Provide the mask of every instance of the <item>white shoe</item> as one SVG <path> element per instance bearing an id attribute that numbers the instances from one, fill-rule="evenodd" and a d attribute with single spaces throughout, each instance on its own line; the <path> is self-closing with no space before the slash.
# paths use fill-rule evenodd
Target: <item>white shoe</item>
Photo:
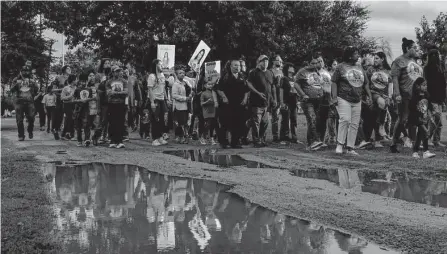
<path id="1" fill-rule="evenodd" d="M 126 146 L 122 143 L 119 144 L 115 147 L 119 148 L 123 148 Z"/>
<path id="2" fill-rule="evenodd" d="M 435 146 L 433 142 L 432 141 L 428 141 L 428 146 L 430 147 L 434 147 Z"/>
<path id="3" fill-rule="evenodd" d="M 115 144 L 111 144 L 110 143 L 109 148 L 117 148 L 117 145 Z"/>
<path id="4" fill-rule="evenodd" d="M 404 142 L 404 147 L 407 148 L 412 148 L 413 147 L 412 142 L 410 138 L 406 138 Z"/>
<path id="5" fill-rule="evenodd" d="M 217 145 L 217 144 L 214 139 L 215 138 L 211 138 L 211 143 L 210 141 L 211 145 Z"/>
<path id="6" fill-rule="evenodd" d="M 200 138 L 199 142 L 203 145 L 207 145 L 207 143 L 205 139 L 204 138 Z"/>
<path id="7" fill-rule="evenodd" d="M 169 140 L 170 137 L 169 136 L 167 133 L 164 133 L 162 137 L 164 140 Z"/>
<path id="8" fill-rule="evenodd" d="M 378 141 L 377 140 L 374 144 L 374 147 L 377 148 L 384 148 L 384 146 Z"/>
<path id="9" fill-rule="evenodd" d="M 419 159 L 420 157 L 419 153 L 418 152 L 414 152 L 412 155 L 413 158 Z"/>
<path id="10" fill-rule="evenodd" d="M 347 154 L 351 155 L 355 155 L 355 156 L 359 155 L 355 150 L 351 149 L 352 150 L 348 150 L 347 153 Z"/>
<path id="11" fill-rule="evenodd" d="M 336 148 L 336 154 L 342 154 L 343 152 L 343 146 L 339 144 L 338 144 Z"/>
<path id="12" fill-rule="evenodd" d="M 358 149 L 365 149 L 369 144 L 370 146 L 371 142 L 363 141 L 358 145 Z"/>
<path id="13" fill-rule="evenodd" d="M 316 141 L 312 143 L 310 147 L 312 150 L 319 148 L 320 148 L 323 143 L 319 141 Z"/>
<path id="14" fill-rule="evenodd" d="M 152 143 L 152 146 L 160 146 L 161 144 L 158 139 L 156 141 L 155 139 Z"/>
<path id="15" fill-rule="evenodd" d="M 168 143 L 164 138 L 160 138 L 159 141 L 160 144 L 162 145 L 166 145 Z"/>
<path id="16" fill-rule="evenodd" d="M 325 143 L 323 143 L 320 148 L 327 148 L 329 146 Z"/>
<path id="17" fill-rule="evenodd" d="M 436 156 L 436 154 L 429 152 L 431 151 L 426 151 L 423 153 L 423 157 L 424 159 L 431 158 L 432 158 Z"/>

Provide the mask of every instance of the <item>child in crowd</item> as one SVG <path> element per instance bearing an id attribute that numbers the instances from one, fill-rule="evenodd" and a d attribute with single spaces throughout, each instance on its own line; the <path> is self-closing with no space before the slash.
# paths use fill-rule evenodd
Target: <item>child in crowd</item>
<path id="1" fill-rule="evenodd" d="M 50 126 L 52 122 L 52 118 L 56 107 L 56 103 L 57 97 L 52 90 L 52 86 L 48 86 L 47 90 L 47 94 L 45 94 L 42 100 L 42 103 L 44 107 L 45 113 L 47 117 L 47 133 L 50 133 L 51 128 L 50 127 Z"/>
<path id="2" fill-rule="evenodd" d="M 206 145 L 208 140 L 211 145 L 216 145 L 214 138 L 214 131 L 216 130 L 217 126 L 216 114 L 216 110 L 218 106 L 217 94 L 213 89 L 214 85 L 209 82 L 205 84 L 206 90 L 202 92 L 200 99 L 203 115 L 205 121 L 205 125 L 203 137 L 199 140 L 202 145 Z"/>
<path id="3" fill-rule="evenodd" d="M 139 133 L 141 138 L 144 139 L 150 139 L 150 120 L 149 109 L 145 108 L 144 108 L 142 112 L 142 114 L 140 118 L 140 131 Z"/>
<path id="4" fill-rule="evenodd" d="M 74 95 L 74 101 L 73 99 L 74 106 L 73 119 L 75 123 L 76 133 L 77 131 L 77 136 L 78 146 L 82 146 L 84 145 L 87 147 L 91 144 L 90 137 L 90 127 L 88 123 L 90 112 L 89 102 L 97 99 L 93 95 L 91 88 L 87 87 L 87 75 L 81 74 L 78 87 L 76 89 Z M 84 130 L 84 143 L 82 137 L 82 130 Z"/>
<path id="5" fill-rule="evenodd" d="M 172 88 L 173 110 L 175 126 L 176 126 L 175 132 L 179 137 L 179 144 L 187 144 L 188 142 L 186 138 L 187 131 L 188 113 L 188 101 L 190 101 L 192 97 L 191 89 L 188 85 L 184 80 L 185 74 L 185 70 L 181 67 L 177 67 L 175 71 L 177 78 Z"/>
<path id="6" fill-rule="evenodd" d="M 429 95 L 427 91 L 427 84 L 424 78 L 420 77 L 416 79 L 413 85 L 413 89 L 412 98 L 410 104 L 410 111 L 409 122 L 410 126 L 414 126 L 417 127 L 417 135 L 416 140 L 413 145 L 413 158 L 420 158 L 419 153 L 420 146 L 422 141 L 423 147 L 423 159 L 435 157 L 435 154 L 430 152 L 428 149 L 428 124 L 429 120 L 428 109 L 428 99 Z"/>

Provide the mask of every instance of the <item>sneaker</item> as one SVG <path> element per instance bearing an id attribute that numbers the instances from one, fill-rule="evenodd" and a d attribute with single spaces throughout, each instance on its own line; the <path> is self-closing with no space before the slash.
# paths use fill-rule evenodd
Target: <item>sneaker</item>
<path id="1" fill-rule="evenodd" d="M 319 141 L 316 141 L 312 143 L 310 147 L 312 150 L 317 148 L 321 147 L 323 143 Z"/>
<path id="2" fill-rule="evenodd" d="M 82 147 L 83 145 L 83 143 L 82 142 L 78 142 L 77 145 L 78 147 Z"/>
<path id="3" fill-rule="evenodd" d="M 99 137 L 98 143 L 100 144 L 104 144 L 105 142 L 105 140 L 102 136 L 100 139 Z"/>
<path id="4" fill-rule="evenodd" d="M 431 151 L 426 151 L 423 153 L 423 157 L 424 159 L 431 158 L 432 158 L 436 156 L 436 154 L 429 152 Z"/>
<path id="5" fill-rule="evenodd" d="M 33 139 L 33 133 L 31 131 L 29 134 L 29 139 Z"/>
<path id="6" fill-rule="evenodd" d="M 371 142 L 363 141 L 358 145 L 358 149 L 365 149 L 369 144 L 370 146 Z"/>
<path id="7" fill-rule="evenodd" d="M 287 145 L 287 142 L 283 140 L 283 141 L 280 142 L 280 145 Z"/>
<path id="8" fill-rule="evenodd" d="M 210 140 L 211 145 L 217 145 L 217 143 L 216 143 L 214 138 L 211 138 L 211 142 Z"/>
<path id="9" fill-rule="evenodd" d="M 439 142 L 434 142 L 434 145 L 435 147 L 444 148 L 447 146 Z"/>
<path id="10" fill-rule="evenodd" d="M 125 145 L 122 143 L 120 143 L 115 147 L 119 149 L 120 148 L 125 148 Z"/>
<path id="11" fill-rule="evenodd" d="M 374 142 L 374 147 L 377 148 L 384 148 L 384 147 L 379 141 L 375 141 L 377 142 Z"/>
<path id="12" fill-rule="evenodd" d="M 19 137 L 18 141 L 24 141 L 25 139 L 25 137 L 23 136 L 21 137 Z"/>
<path id="13" fill-rule="evenodd" d="M 130 141 L 129 140 L 129 137 L 127 136 L 125 137 L 123 137 L 123 141 L 126 142 Z"/>
<path id="14" fill-rule="evenodd" d="M 207 145 L 207 143 L 205 139 L 204 138 L 200 138 L 199 142 L 201 143 L 199 144 L 206 145 Z"/>
<path id="15" fill-rule="evenodd" d="M 412 155 L 413 158 L 419 159 L 420 157 L 419 153 L 418 152 L 414 152 Z"/>
<path id="16" fill-rule="evenodd" d="M 170 137 L 169 136 L 167 133 L 164 133 L 162 137 L 164 140 L 169 140 Z"/>
<path id="17" fill-rule="evenodd" d="M 434 147 L 435 145 L 430 139 L 428 142 L 428 146 L 430 147 Z"/>
<path id="18" fill-rule="evenodd" d="M 339 144 L 338 144 L 336 148 L 336 154 L 342 154 L 343 152 L 343 146 Z"/>
<path id="19" fill-rule="evenodd" d="M 115 144 L 111 144 L 110 143 L 109 148 L 117 148 L 117 145 Z"/>
<path id="20" fill-rule="evenodd" d="M 160 146 L 161 144 L 158 139 L 156 141 L 155 139 L 152 143 L 152 146 Z"/>
<path id="21" fill-rule="evenodd" d="M 323 143 L 320 148 L 326 148 L 329 146 L 327 145 L 329 144 Z"/>
<path id="22" fill-rule="evenodd" d="M 181 144 L 183 140 L 181 138 L 177 137 L 175 138 L 175 142 L 176 142 Z"/>
<path id="23" fill-rule="evenodd" d="M 411 139 L 407 137 L 404 141 L 404 147 L 407 148 L 411 148 L 413 147 Z"/>
<path id="24" fill-rule="evenodd" d="M 398 150 L 396 145 L 392 145 L 391 147 L 390 145 L 390 152 L 393 153 L 400 153 Z"/>
<path id="25" fill-rule="evenodd" d="M 91 142 L 91 140 L 86 140 L 84 143 L 85 146 L 88 147 L 90 146 Z"/>
<path id="26" fill-rule="evenodd" d="M 168 143 L 164 138 L 160 138 L 159 141 L 160 144 L 162 145 L 166 145 Z"/>
<path id="27" fill-rule="evenodd" d="M 348 151 L 346 153 L 350 155 L 355 155 L 355 156 L 359 155 L 356 151 L 352 149 L 348 149 Z"/>

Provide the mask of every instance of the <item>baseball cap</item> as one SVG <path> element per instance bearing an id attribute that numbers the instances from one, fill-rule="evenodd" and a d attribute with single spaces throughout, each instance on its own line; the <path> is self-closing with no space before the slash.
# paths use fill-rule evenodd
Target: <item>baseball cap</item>
<path id="1" fill-rule="evenodd" d="M 258 59 L 257 61 L 258 63 L 265 60 L 269 60 L 269 58 L 265 55 L 261 55 Z"/>
<path id="2" fill-rule="evenodd" d="M 111 71 L 114 72 L 120 70 L 122 70 L 122 68 L 118 67 L 120 66 L 115 65 L 111 67 Z"/>

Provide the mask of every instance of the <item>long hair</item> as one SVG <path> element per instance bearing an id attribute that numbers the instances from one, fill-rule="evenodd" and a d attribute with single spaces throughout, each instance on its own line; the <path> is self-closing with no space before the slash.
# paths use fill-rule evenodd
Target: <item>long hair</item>
<path id="1" fill-rule="evenodd" d="M 379 57 L 383 60 L 382 63 L 383 67 L 387 70 L 391 70 L 391 68 L 387 60 L 387 58 L 384 52 L 376 52 L 375 55 Z"/>
<path id="2" fill-rule="evenodd" d="M 404 37 L 403 39 L 402 37 L 402 50 L 404 54 L 407 53 L 409 47 L 410 48 L 415 42 L 412 40 L 408 40 L 408 39 Z"/>
<path id="3" fill-rule="evenodd" d="M 295 66 L 292 63 L 288 62 L 287 61 L 284 65 L 282 70 L 283 72 L 284 77 L 288 77 L 288 71 L 292 66 L 295 70 Z"/>
<path id="4" fill-rule="evenodd" d="M 162 60 L 156 59 L 155 59 L 151 62 L 150 69 L 150 73 L 156 75 L 157 77 L 156 73 L 157 75 L 157 67 L 158 63 Z"/>
<path id="5" fill-rule="evenodd" d="M 344 51 L 343 56 L 343 62 L 349 62 L 351 61 L 351 57 L 353 56 L 355 52 L 358 52 L 358 49 L 354 47 L 350 46 L 351 47 L 347 47 Z"/>
<path id="6" fill-rule="evenodd" d="M 98 69 L 98 73 L 104 73 L 104 64 L 106 61 L 110 61 L 110 59 L 108 58 L 102 58 L 100 64 L 99 68 Z"/>
<path id="7" fill-rule="evenodd" d="M 439 51 L 435 49 L 433 49 L 428 52 L 428 58 L 426 67 L 430 69 L 436 70 L 442 73 L 441 62 L 439 58 Z"/>

